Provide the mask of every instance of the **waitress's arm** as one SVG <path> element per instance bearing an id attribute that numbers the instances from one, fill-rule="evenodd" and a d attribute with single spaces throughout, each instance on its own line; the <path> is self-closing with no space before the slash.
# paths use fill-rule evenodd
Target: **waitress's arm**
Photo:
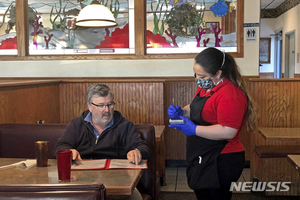
<path id="1" fill-rule="evenodd" d="M 181 109 L 185 112 L 184 113 L 183 116 L 190 119 L 190 104 L 187 105 Z"/>
<path id="2" fill-rule="evenodd" d="M 225 126 L 219 125 L 221 124 L 215 124 L 217 125 L 203 126 L 198 125 L 196 128 L 196 135 L 207 139 L 214 140 L 224 140 L 231 139 L 235 137 L 238 131 L 237 129 Z"/>

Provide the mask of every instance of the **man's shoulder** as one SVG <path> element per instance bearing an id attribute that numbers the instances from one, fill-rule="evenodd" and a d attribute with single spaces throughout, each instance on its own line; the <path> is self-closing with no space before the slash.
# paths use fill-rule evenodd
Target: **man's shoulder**
<path id="1" fill-rule="evenodd" d="M 114 120 L 114 124 L 117 125 L 118 125 L 123 122 L 127 120 L 128 119 L 125 119 L 119 111 L 115 110 L 114 111 L 114 115 L 113 113 Z"/>

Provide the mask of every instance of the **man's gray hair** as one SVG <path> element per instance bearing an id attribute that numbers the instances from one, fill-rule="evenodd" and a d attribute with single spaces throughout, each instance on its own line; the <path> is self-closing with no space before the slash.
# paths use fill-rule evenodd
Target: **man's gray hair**
<path id="1" fill-rule="evenodd" d="M 86 93 L 87 103 L 90 104 L 92 103 L 92 98 L 103 97 L 108 97 L 106 96 L 110 95 L 113 101 L 114 99 L 114 94 L 110 88 L 107 85 L 103 84 L 92 84 L 94 85 L 90 85 Z"/>

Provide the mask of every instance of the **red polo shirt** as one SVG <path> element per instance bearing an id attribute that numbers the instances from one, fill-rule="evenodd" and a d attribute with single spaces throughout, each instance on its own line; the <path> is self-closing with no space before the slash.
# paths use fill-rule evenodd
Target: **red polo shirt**
<path id="1" fill-rule="evenodd" d="M 228 140 L 227 139 L 228 143 L 224 148 L 221 153 L 226 153 L 243 151 L 244 147 L 240 141 L 240 132 L 242 128 L 245 123 L 244 117 L 247 109 L 247 99 L 244 93 L 231 82 L 227 79 L 223 79 L 218 85 L 214 87 L 211 91 L 214 91 L 214 93 L 206 102 L 201 113 L 201 119 L 212 124 L 220 124 L 220 125 L 238 129 L 238 132 L 234 138 Z M 198 87 L 198 88 L 194 97 L 200 92 L 201 97 L 210 95 L 210 92 L 206 93 L 206 90 Z"/>

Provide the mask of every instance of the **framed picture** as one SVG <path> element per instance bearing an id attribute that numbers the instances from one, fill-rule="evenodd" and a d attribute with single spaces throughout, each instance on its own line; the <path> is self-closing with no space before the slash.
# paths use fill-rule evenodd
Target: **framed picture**
<path id="1" fill-rule="evenodd" d="M 216 26 L 216 24 L 218 28 L 219 26 L 219 22 L 206 22 L 206 29 L 212 29 L 212 25 Z"/>
<path id="2" fill-rule="evenodd" d="M 270 63 L 270 52 L 271 42 L 271 38 L 260 38 L 259 47 L 259 59 L 260 63 Z"/>

